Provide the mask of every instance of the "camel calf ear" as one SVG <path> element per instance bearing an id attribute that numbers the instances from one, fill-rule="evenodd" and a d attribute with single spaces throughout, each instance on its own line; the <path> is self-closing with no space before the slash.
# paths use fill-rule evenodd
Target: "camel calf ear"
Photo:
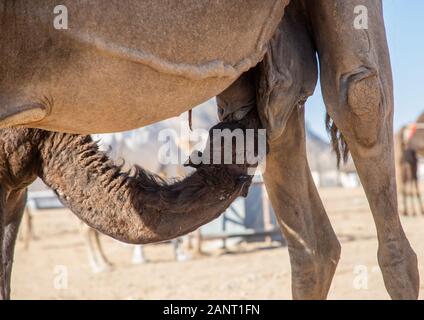
<path id="1" fill-rule="evenodd" d="M 33 103 L 10 108 L 7 107 L 0 109 L 0 128 L 5 128 L 14 126 L 25 125 L 29 125 L 32 123 L 40 121 L 46 117 L 48 112 L 45 106 L 37 103 Z"/>

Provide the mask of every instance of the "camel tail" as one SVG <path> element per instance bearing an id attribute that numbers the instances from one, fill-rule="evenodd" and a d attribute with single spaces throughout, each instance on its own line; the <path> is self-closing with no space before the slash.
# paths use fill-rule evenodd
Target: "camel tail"
<path id="1" fill-rule="evenodd" d="M 344 137 L 337 127 L 333 120 L 327 112 L 325 121 L 326 125 L 326 129 L 330 136 L 331 140 L 332 148 L 336 155 L 337 159 L 337 167 L 340 168 L 340 162 L 346 163 L 349 157 L 349 150 L 348 146 Z"/>

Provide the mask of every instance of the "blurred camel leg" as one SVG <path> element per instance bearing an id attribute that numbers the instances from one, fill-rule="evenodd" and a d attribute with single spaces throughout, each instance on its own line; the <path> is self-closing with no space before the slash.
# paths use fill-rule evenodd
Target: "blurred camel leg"
<path id="1" fill-rule="evenodd" d="M 196 243 L 196 251 L 195 249 L 196 254 L 201 255 L 203 254 L 202 247 L 202 239 L 201 228 L 199 228 L 195 231 Z"/>
<path id="2" fill-rule="evenodd" d="M 181 262 L 186 261 L 190 258 L 184 251 L 182 247 L 182 242 L 183 242 L 182 238 L 176 238 L 171 241 L 172 247 L 173 245 L 174 257 L 175 261 Z M 142 264 L 148 262 L 148 261 L 145 256 L 144 251 L 144 246 L 140 245 L 136 245 L 133 250 L 132 263 L 135 264 Z"/>
<path id="3" fill-rule="evenodd" d="M 266 167 L 264 175 L 265 184 L 278 221 L 287 240 L 292 272 L 292 294 L 294 299 L 326 299 L 340 255 L 340 245 L 330 223 L 314 183 L 307 160 L 305 134 L 304 104 L 306 100 L 314 91 L 317 79 L 317 66 L 315 50 L 306 25 L 306 18 L 300 1 L 292 1 L 286 9 L 285 16 L 270 44 L 270 49 L 259 67 L 258 109 L 267 132 L 269 141 L 269 153 L 266 159 Z"/>
<path id="4" fill-rule="evenodd" d="M 407 149 L 408 157 L 407 156 L 408 164 L 407 162 L 408 168 L 408 175 L 409 195 L 410 203 L 412 210 L 414 216 L 417 216 L 419 211 L 420 213 L 422 211 L 419 194 L 416 188 L 417 186 L 416 182 L 419 180 L 417 175 L 418 169 L 418 159 L 415 151 L 411 149 Z M 416 205 L 420 206 L 417 211 Z"/>
<path id="5" fill-rule="evenodd" d="M 418 179 L 417 178 L 414 182 L 416 198 L 418 202 L 419 208 L 421 214 L 424 215 L 424 208 L 422 199 L 420 190 L 419 183 Z"/>
<path id="6" fill-rule="evenodd" d="M 199 256 L 203 254 L 202 247 L 202 241 L 201 228 L 198 228 L 197 230 L 188 235 L 187 240 L 186 248 L 190 251 L 192 251 L 197 255 Z"/>
<path id="7" fill-rule="evenodd" d="M 411 213 L 412 211 L 412 216 L 417 216 L 417 212 L 415 204 L 414 182 L 411 178 L 410 175 L 406 184 L 406 192 L 407 202 L 409 202 L 409 206 Z M 406 211 L 409 212 L 409 211 L 410 210 Z"/>
<path id="8" fill-rule="evenodd" d="M 99 232 L 96 230 L 82 223 L 81 227 L 81 231 L 85 239 L 89 262 L 91 268 L 94 273 L 102 272 L 111 269 L 112 265 L 108 260 L 105 255 L 99 238 Z"/>
<path id="9" fill-rule="evenodd" d="M 403 211 L 402 212 L 403 216 L 407 216 L 409 215 L 408 204 L 408 188 L 409 182 L 407 181 L 402 181 L 401 184 L 400 188 L 399 188 L 401 192 L 402 198 L 403 207 Z"/>
<path id="10" fill-rule="evenodd" d="M 183 248 L 182 243 L 183 243 L 183 239 L 181 237 L 172 240 L 172 244 L 174 252 L 174 255 L 175 261 L 179 262 L 183 262 L 189 260 L 190 258 L 186 253 Z"/>
<path id="11" fill-rule="evenodd" d="M 381 1 L 366 1 L 368 27 L 364 29 L 354 29 L 355 8 L 359 1 L 347 0 L 305 0 L 312 20 L 312 27 L 320 61 L 321 85 L 327 111 L 342 134 L 348 145 L 371 208 L 377 230 L 379 246 L 378 259 L 387 290 L 393 299 L 414 299 L 418 298 L 419 280 L 416 254 L 412 249 L 401 225 L 398 213 L 395 175 L 393 141 L 393 97 L 391 67 L 384 26 Z"/>
<path id="12" fill-rule="evenodd" d="M 408 182 L 405 178 L 405 170 L 404 165 L 405 164 L 401 163 L 398 168 L 395 169 L 400 172 L 398 174 L 397 183 L 398 189 L 402 199 L 403 208 L 402 213 L 403 216 L 408 216 L 407 197 L 407 186 Z"/>
<path id="13" fill-rule="evenodd" d="M 133 250 L 132 261 L 133 264 L 142 264 L 148 262 L 146 258 L 145 259 L 144 248 L 142 245 L 135 245 Z"/>
<path id="14" fill-rule="evenodd" d="M 395 161 L 396 177 L 398 194 L 401 195 L 402 203 L 403 204 L 402 213 L 403 216 L 408 216 L 409 212 L 408 207 L 407 191 L 408 181 L 408 177 L 409 165 L 406 156 L 405 151 L 406 145 L 404 137 L 405 137 L 405 127 L 402 127 L 394 136 L 394 147 Z"/>
<path id="15" fill-rule="evenodd" d="M 33 222 L 33 213 L 32 209 L 33 207 L 29 204 L 28 203 L 25 207 L 23 217 L 24 230 L 20 232 L 23 241 L 24 243 L 24 250 L 28 250 L 29 248 L 30 242 L 36 238 L 34 233 Z"/>
<path id="16" fill-rule="evenodd" d="M 105 253 L 102 245 L 100 239 L 101 234 L 96 230 L 92 229 L 94 231 L 93 234 L 93 238 L 96 249 L 97 247 L 96 253 L 97 257 L 97 261 L 98 261 L 103 265 L 105 269 L 108 269 L 114 265 L 108 260 L 108 259 Z"/>

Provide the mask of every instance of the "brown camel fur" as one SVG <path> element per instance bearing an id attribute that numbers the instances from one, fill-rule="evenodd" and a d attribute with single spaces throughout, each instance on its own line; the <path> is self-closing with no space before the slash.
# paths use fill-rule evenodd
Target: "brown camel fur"
<path id="1" fill-rule="evenodd" d="M 84 239 L 89 263 L 92 272 L 95 273 L 111 270 L 113 266 L 105 253 L 100 237 L 101 234 L 95 229 L 92 228 L 81 222 L 80 231 L 81 235 Z M 33 208 L 26 205 L 23 218 L 23 223 L 25 226 L 25 233 L 20 232 L 20 239 L 23 243 L 24 250 L 29 250 L 30 242 L 36 239 L 33 221 Z M 182 242 L 181 238 L 171 240 L 174 251 L 174 257 L 176 261 L 183 261 L 187 259 L 181 247 Z M 139 245 L 138 248 L 134 247 L 133 258 L 133 264 L 139 264 L 147 261 L 144 256 L 144 250 L 143 246 Z M 184 176 L 181 172 L 177 177 L 181 178 Z M 165 175 L 160 172 L 159 174 L 161 177 L 165 177 Z M 176 178 L 174 177 L 168 177 L 171 178 Z"/>
<path id="2" fill-rule="evenodd" d="M 269 147 L 264 178 L 278 220 L 287 239 L 292 269 L 292 293 L 296 299 L 326 299 L 340 255 L 340 246 L 315 187 L 306 158 L 304 126 L 304 103 L 315 89 L 319 66 L 321 86 L 335 149 L 341 158 L 349 149 L 368 199 L 376 226 L 379 246 L 377 255 L 387 291 L 393 299 L 417 299 L 419 288 L 417 259 L 401 226 L 397 202 L 393 138 L 393 83 L 383 18 L 381 1 L 332 0 L 252 1 L 183 0 L 185 4 L 166 9 L 167 1 L 133 1 L 127 7 L 119 1 L 62 1 L 72 11 L 73 23 L 69 30 L 53 30 L 50 9 L 54 1 L 2 0 L 3 8 L 0 43 L 0 79 L 0 126 L 17 125 L 55 131 L 82 133 L 97 133 L 135 128 L 179 114 L 217 94 L 223 118 L 239 120 L 254 101 L 267 134 Z M 2 208 L 0 230 L 4 256 L 0 276 L 1 297 L 8 297 L 8 291 L 2 283 L 8 283 L 12 259 L 10 245 L 18 225 L 24 200 L 24 188 L 38 174 L 83 221 L 104 233 L 125 241 L 143 243 L 168 239 L 192 230 L 216 217 L 243 189 L 239 170 L 233 167 L 200 167 L 196 173 L 182 182 L 169 186 L 138 169 L 133 177 L 123 174 L 103 155 L 99 154 L 88 137 L 33 130 L 11 129 L 3 132 L 1 152 L 8 151 L 0 163 Z M 354 23 L 358 4 L 365 4 L 368 25 L 357 28 Z M 239 76 L 256 65 L 252 75 Z"/>
<path id="3" fill-rule="evenodd" d="M 415 217 L 417 214 L 416 208 L 413 201 L 416 200 L 421 214 L 424 214 L 424 209 L 419 186 L 418 175 L 418 162 L 417 151 L 410 147 L 408 143 L 410 139 L 408 132 L 410 129 L 405 126 L 400 129 L 395 136 L 397 177 L 398 188 L 403 200 L 403 216 L 409 216 L 408 203 L 408 198 L 412 209 L 412 213 Z"/>

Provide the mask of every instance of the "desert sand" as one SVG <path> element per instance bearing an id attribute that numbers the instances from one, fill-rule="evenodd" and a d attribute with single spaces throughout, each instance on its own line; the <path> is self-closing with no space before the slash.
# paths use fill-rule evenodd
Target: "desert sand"
<path id="1" fill-rule="evenodd" d="M 242 243 L 225 251 L 219 249 L 209 250 L 202 256 L 194 255 L 192 260 L 185 262 L 174 262 L 171 244 L 148 245 L 145 250 L 149 263 L 138 265 L 131 264 L 132 247 L 102 236 L 106 253 L 115 266 L 112 271 L 94 274 L 90 270 L 83 238 L 79 231 L 81 223 L 67 210 L 48 210 L 38 212 L 34 218 L 34 227 L 37 239 L 31 242 L 29 249 L 25 250 L 22 242 L 18 242 L 13 273 L 12 298 L 17 299 L 290 299 L 290 268 L 287 247 L 276 244 L 272 245 L 265 243 Z M 332 189 L 321 189 L 320 193 L 334 228 L 342 245 L 342 256 L 329 295 L 329 299 L 389 299 L 376 259 L 377 245 L 376 231 L 368 205 L 362 189 Z M 402 222 L 413 247 L 418 254 L 420 273 L 424 275 L 424 216 L 402 218 Z M 421 280 L 420 297 L 424 297 L 424 286 Z"/>

